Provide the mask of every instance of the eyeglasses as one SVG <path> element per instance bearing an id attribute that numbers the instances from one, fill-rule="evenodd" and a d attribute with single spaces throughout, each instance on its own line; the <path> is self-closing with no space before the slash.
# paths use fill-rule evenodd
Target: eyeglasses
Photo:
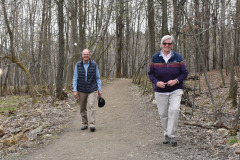
<path id="1" fill-rule="evenodd" d="M 164 46 L 168 45 L 169 46 L 173 45 L 171 44 L 173 43 L 163 43 Z"/>

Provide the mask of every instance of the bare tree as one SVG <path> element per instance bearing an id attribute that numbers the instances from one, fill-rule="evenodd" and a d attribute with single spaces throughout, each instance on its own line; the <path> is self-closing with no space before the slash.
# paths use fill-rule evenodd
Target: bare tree
<path id="1" fill-rule="evenodd" d="M 204 29 L 203 37 L 203 41 L 204 45 L 203 50 L 204 56 L 204 60 L 207 71 L 209 71 L 210 70 L 209 65 L 209 53 L 210 43 L 209 32 L 210 20 L 209 22 L 210 18 L 210 0 L 204 0 L 203 3 L 203 12 L 204 10 L 203 19 L 203 31 Z"/>
<path id="2" fill-rule="evenodd" d="M 71 30 L 70 34 L 71 34 L 70 38 L 70 42 L 68 46 L 70 47 L 69 59 L 67 59 L 68 61 L 67 65 L 68 63 L 66 70 L 67 68 L 67 86 L 70 86 L 72 84 L 72 80 L 73 74 L 74 66 L 80 58 L 80 55 L 78 51 L 78 40 L 77 23 L 77 13 L 78 9 L 77 4 L 77 0 L 73 0 L 75 1 L 69 1 L 70 8 L 70 12 Z M 79 58 L 77 58 L 78 56 Z"/>
<path id="3" fill-rule="evenodd" d="M 167 10 L 168 12 L 168 7 L 167 2 L 168 4 L 167 0 L 162 0 L 162 36 L 167 35 L 169 34 L 168 27 L 168 17 Z"/>
<path id="4" fill-rule="evenodd" d="M 234 106 L 236 103 L 236 93 L 235 93 L 236 91 L 235 86 L 236 86 L 235 73 L 236 75 L 234 68 L 236 64 L 237 66 L 237 61 L 239 61 L 235 59 L 239 56 L 236 55 L 239 54 L 239 50 L 240 46 L 239 48 L 240 41 L 239 43 L 240 28 L 239 30 L 240 25 L 239 21 L 238 21 L 240 17 L 240 9 L 239 2 L 240 4 L 239 0 L 236 3 L 236 9 L 237 9 L 235 17 L 235 26 L 234 47 L 234 51 L 233 55 L 230 55 L 230 61 L 233 63 L 230 63 L 230 76 L 231 76 L 229 92 L 229 98 L 232 98 L 234 102 L 233 103 Z"/>
<path id="5" fill-rule="evenodd" d="M 129 71 L 129 67 L 130 63 L 129 64 L 130 58 L 129 59 L 130 55 L 130 46 L 129 42 L 130 36 L 130 19 L 129 2 L 126 0 L 125 3 L 125 16 L 126 14 L 125 18 L 124 16 L 126 24 L 125 31 L 125 44 L 124 42 L 125 46 L 125 52 L 123 56 L 124 56 L 123 59 L 123 77 L 127 78 L 128 76 Z"/>
<path id="6" fill-rule="evenodd" d="M 32 76 L 33 74 L 33 82 L 35 85 L 36 80 L 34 75 L 35 71 L 36 67 L 35 69 L 36 58 L 37 58 L 34 53 L 34 47 L 35 43 L 34 42 L 35 33 L 34 35 L 35 30 L 35 26 L 34 28 L 35 22 L 36 10 L 37 2 L 38 2 L 37 0 L 29 2 L 29 0 L 28 1 L 29 14 L 29 18 L 30 34 L 30 44 L 31 42 L 30 49 L 31 59 L 30 72 Z"/>
<path id="7" fill-rule="evenodd" d="M 240 63 L 240 38 L 239 39 L 240 33 L 240 0 L 237 0 L 236 3 L 236 9 L 235 28 L 236 32 L 235 30 L 235 41 L 234 39 L 235 44 L 234 57 L 234 61 L 235 65 L 239 65 Z"/>
<path id="8" fill-rule="evenodd" d="M 15 63 L 24 71 L 28 78 L 28 82 L 30 87 L 30 92 L 32 96 L 33 101 L 32 99 L 33 104 L 37 102 L 37 99 L 36 94 L 34 90 L 32 79 L 32 77 L 29 71 L 25 65 L 19 61 L 17 57 L 15 56 L 14 41 L 14 35 L 13 31 L 10 26 L 6 10 L 5 4 L 5 0 L 2 0 L 1 3 L 3 9 L 5 24 L 7 28 L 7 32 L 8 32 L 10 39 L 10 51 L 11 55 L 5 55 L 4 59 L 5 58 L 8 58 L 13 63 Z M 1 48 L 4 52 L 4 49 L 6 54 L 7 52 L 7 50 L 2 47 L 4 46 L 1 46 Z"/>
<path id="9" fill-rule="evenodd" d="M 197 39 L 195 33 L 194 35 L 193 25 L 191 24 L 189 19 L 185 11 L 183 6 L 181 4 L 180 7 L 183 13 L 187 20 L 189 26 L 193 34 L 195 43 L 196 43 L 199 50 L 201 63 L 200 62 L 202 69 L 203 67 L 205 80 L 208 88 L 208 90 L 210 94 L 213 107 L 214 117 L 214 122 L 216 122 L 217 118 L 217 111 L 216 109 L 214 96 L 213 96 L 210 84 L 209 85 L 208 77 L 206 71 L 206 69 L 204 65 L 203 53 L 202 53 L 200 45 Z"/>
<path id="10" fill-rule="evenodd" d="M 87 10 L 86 12 L 87 7 L 86 4 L 86 0 L 80 0 L 77 2 L 79 2 L 78 6 L 79 6 L 78 18 L 79 26 L 79 50 L 78 52 L 82 51 L 86 46 L 86 36 L 85 32 L 86 22 L 86 18 Z M 83 10 L 84 7 L 84 12 Z M 76 60 L 76 55 L 75 58 Z"/>
<path id="11" fill-rule="evenodd" d="M 221 28 L 220 35 L 220 43 L 219 48 L 220 46 L 219 53 L 220 51 L 219 66 L 222 70 L 224 66 L 224 56 L 225 42 L 225 38 L 224 34 L 225 30 L 225 24 L 224 26 L 225 20 L 225 1 L 223 0 L 221 0 L 221 23 L 220 23 L 221 25 L 220 30 Z"/>
<path id="12" fill-rule="evenodd" d="M 116 36 L 117 40 L 116 51 L 116 72 L 115 76 L 116 78 L 120 78 L 122 73 L 121 74 L 122 65 L 121 67 L 122 60 L 122 56 L 123 40 L 123 30 L 124 26 L 123 21 L 124 5 L 124 0 L 119 0 L 116 5 L 117 9 L 116 8 L 117 13 L 116 26 Z"/>
<path id="13" fill-rule="evenodd" d="M 149 38 L 149 52 L 151 56 L 156 52 L 155 45 L 155 29 L 154 14 L 154 1 L 152 0 L 148 0 L 148 22 Z"/>
<path id="14" fill-rule="evenodd" d="M 42 15 L 42 19 L 39 35 L 39 45 L 38 47 L 39 51 L 37 60 L 35 64 L 36 70 L 35 69 L 36 73 L 37 78 L 36 76 L 36 78 L 37 84 L 44 83 L 42 82 L 41 73 L 42 75 L 41 70 L 41 66 L 43 62 L 42 59 L 43 46 L 44 38 L 44 26 L 46 22 L 45 23 L 46 19 L 46 4 L 47 6 L 46 0 L 44 0 L 43 3 Z"/>
<path id="15" fill-rule="evenodd" d="M 212 25 L 213 25 L 212 31 L 213 37 L 212 35 L 213 39 L 212 41 L 213 45 L 213 54 L 212 52 L 213 58 L 213 67 L 211 68 L 216 69 L 217 67 L 217 28 L 218 12 L 219 4 L 218 0 L 216 0 L 215 6 L 214 4 L 213 7 L 212 19 L 211 17 L 212 21 Z"/>
<path id="16" fill-rule="evenodd" d="M 173 6 L 174 10 L 173 17 L 174 17 L 173 22 L 173 26 L 172 33 L 175 38 L 176 44 L 178 41 L 178 39 L 180 31 L 180 23 L 181 17 L 179 5 L 185 6 L 184 5 L 186 1 L 187 0 L 181 0 L 179 1 L 173 0 Z M 173 50 L 178 50 L 178 44 L 177 44 L 173 46 Z"/>
<path id="17" fill-rule="evenodd" d="M 223 66 L 224 62 L 225 48 L 225 27 L 224 23 L 225 19 L 225 1 L 223 0 L 220 2 L 222 3 L 221 18 L 221 23 L 220 23 L 221 25 L 220 30 L 221 28 L 220 35 L 220 44 L 219 49 L 220 47 L 219 51 L 220 53 L 219 64 L 219 68 L 222 79 L 222 83 L 224 87 L 225 86 L 225 82 L 222 69 L 223 69 L 224 65 Z M 216 0 L 216 6 L 220 5 L 219 4 L 218 0 L 217 2 Z M 214 23 L 216 23 L 215 21 L 214 19 Z M 216 17 L 215 17 L 216 19 L 218 18 Z M 216 14 L 218 13 L 214 13 Z M 216 16 L 218 15 L 214 15 Z M 216 32 L 215 30 L 214 32 Z M 217 8 L 216 9 L 217 11 Z"/>
<path id="18" fill-rule="evenodd" d="M 232 137 L 233 136 L 236 136 L 238 131 L 239 120 L 240 112 L 240 97 L 239 99 L 238 106 L 238 110 L 236 115 L 235 118 L 234 125 L 230 133 Z"/>
<path id="19" fill-rule="evenodd" d="M 64 81 L 63 77 L 64 65 L 64 57 L 65 49 L 64 44 L 65 46 L 64 39 L 64 25 L 63 8 L 64 0 L 60 0 L 57 2 L 58 8 L 58 18 L 59 36 L 59 46 L 58 63 L 57 73 L 56 86 L 56 95 L 58 99 L 64 99 L 66 95 L 64 94 L 63 89 L 63 85 Z"/>

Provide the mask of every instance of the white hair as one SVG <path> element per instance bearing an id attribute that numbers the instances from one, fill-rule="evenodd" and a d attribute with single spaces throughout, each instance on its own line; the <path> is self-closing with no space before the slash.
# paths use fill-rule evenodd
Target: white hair
<path id="1" fill-rule="evenodd" d="M 92 55 L 91 51 L 89 49 L 85 49 L 81 52 L 84 53 L 82 52 L 87 51 L 91 54 L 89 55 Z"/>
<path id="2" fill-rule="evenodd" d="M 170 35 L 166 35 L 162 37 L 161 42 L 161 46 L 165 40 L 169 40 L 169 38 L 172 42 L 173 44 L 174 42 L 174 37 Z"/>

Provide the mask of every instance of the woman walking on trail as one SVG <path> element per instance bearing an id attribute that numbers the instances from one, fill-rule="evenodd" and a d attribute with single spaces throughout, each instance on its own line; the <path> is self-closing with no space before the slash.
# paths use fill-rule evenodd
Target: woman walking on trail
<path id="1" fill-rule="evenodd" d="M 166 144 L 170 143 L 173 147 L 177 145 L 177 141 L 175 137 L 175 133 L 177 128 L 180 106 L 181 99 L 183 92 L 183 80 L 187 77 L 188 73 L 182 57 L 178 52 L 172 51 L 172 46 L 174 41 L 173 37 L 169 35 L 165 35 L 161 40 L 161 46 L 162 50 L 158 52 L 153 55 L 152 60 L 148 74 L 150 79 L 154 85 L 155 97 L 157 104 L 158 110 L 160 117 L 165 139 L 162 144 Z"/>

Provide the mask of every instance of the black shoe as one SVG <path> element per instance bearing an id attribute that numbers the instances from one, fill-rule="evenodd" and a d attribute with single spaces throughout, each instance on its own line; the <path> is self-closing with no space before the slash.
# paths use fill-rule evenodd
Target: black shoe
<path id="1" fill-rule="evenodd" d="M 170 139 L 166 134 L 165 139 L 163 142 L 163 144 L 168 144 Z"/>
<path id="2" fill-rule="evenodd" d="M 88 126 L 83 126 L 82 125 L 81 130 L 85 130 L 88 129 Z"/>
<path id="3" fill-rule="evenodd" d="M 90 127 L 90 131 L 93 132 L 97 129 L 94 127 Z"/>
<path id="4" fill-rule="evenodd" d="M 170 138 L 169 143 L 171 144 L 169 145 L 176 146 L 177 146 L 177 142 L 175 138 Z"/>

